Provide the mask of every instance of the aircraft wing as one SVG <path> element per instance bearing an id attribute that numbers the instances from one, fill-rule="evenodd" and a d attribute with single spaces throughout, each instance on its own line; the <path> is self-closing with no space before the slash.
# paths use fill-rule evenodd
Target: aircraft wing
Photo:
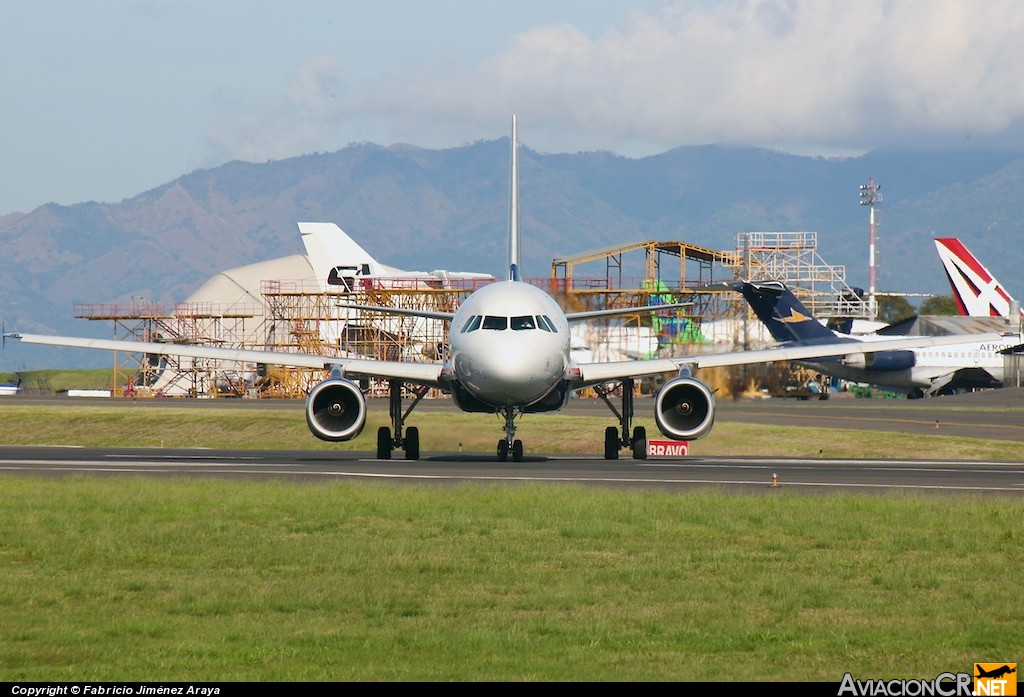
<path id="1" fill-rule="evenodd" d="M 720 367 L 781 361 L 806 360 L 849 355 L 964 343 L 965 335 L 928 337 L 920 336 L 864 342 L 857 341 L 814 345 L 787 345 L 766 349 L 643 360 L 579 364 L 580 376 L 580 387 L 632 377 L 633 378 L 675 372 L 684 367 L 694 370 L 701 368 Z M 1003 338 L 1000 334 L 971 334 L 969 339 L 981 341 L 997 341 Z"/>
<path id="2" fill-rule="evenodd" d="M 944 374 L 936 376 L 931 379 L 931 385 L 925 392 L 930 395 L 941 394 L 958 389 L 978 389 L 1000 387 L 1002 383 L 998 380 L 988 371 L 981 367 L 972 366 L 960 368 Z"/>
<path id="3" fill-rule="evenodd" d="M 296 353 L 157 342 L 143 342 L 29 334 L 9 333 L 3 337 L 18 339 L 24 343 L 176 356 L 251 363 L 259 363 L 330 370 L 339 365 L 347 375 L 352 375 L 403 380 L 433 387 L 439 387 L 442 364 L 379 360 Z"/>
<path id="4" fill-rule="evenodd" d="M 574 312 L 566 313 L 566 319 L 571 322 L 603 317 L 641 314 L 692 306 L 691 302 L 645 306 Z M 346 303 L 336 306 L 341 309 L 352 309 L 389 314 L 401 315 L 443 320 L 451 320 L 455 314 L 450 312 L 399 308 Z"/>
<path id="5" fill-rule="evenodd" d="M 685 303 L 673 303 L 658 305 L 652 305 L 633 307 L 574 312 L 569 312 L 565 314 L 566 319 L 571 322 L 603 317 L 607 317 L 619 315 L 635 315 L 692 306 L 694 303 L 689 302 Z"/>
<path id="6" fill-rule="evenodd" d="M 356 304 L 350 304 L 346 303 L 335 306 L 340 309 L 352 309 L 389 314 L 418 317 L 448 321 L 452 320 L 455 314 L 454 312 L 423 310 Z"/>

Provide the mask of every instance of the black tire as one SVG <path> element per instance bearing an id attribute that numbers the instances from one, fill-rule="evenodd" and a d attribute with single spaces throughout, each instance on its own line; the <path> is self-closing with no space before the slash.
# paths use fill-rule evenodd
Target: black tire
<path id="1" fill-rule="evenodd" d="M 407 460 L 418 460 L 420 456 L 420 447 L 419 432 L 417 427 L 408 427 L 406 431 L 404 442 L 405 455 Z"/>
<path id="2" fill-rule="evenodd" d="M 632 436 L 631 445 L 633 458 L 639 460 L 643 460 L 647 458 L 647 444 L 646 431 L 645 427 L 635 427 Z"/>
<path id="3" fill-rule="evenodd" d="M 618 459 L 620 445 L 619 440 L 618 431 L 616 427 L 609 426 L 605 430 L 604 457 L 608 460 L 613 460 Z"/>
<path id="4" fill-rule="evenodd" d="M 508 444 L 506 440 L 500 440 L 497 445 L 497 458 L 499 462 L 504 462 L 507 460 L 509 452 L 509 448 Z"/>
<path id="5" fill-rule="evenodd" d="M 521 462 L 523 458 L 524 450 L 523 444 L 521 440 L 517 439 L 513 441 L 512 448 L 512 457 L 513 461 L 517 462 Z"/>
<path id="6" fill-rule="evenodd" d="M 391 459 L 392 447 L 392 440 L 390 430 L 387 426 L 382 426 L 378 429 L 377 436 L 377 458 L 387 460 Z"/>

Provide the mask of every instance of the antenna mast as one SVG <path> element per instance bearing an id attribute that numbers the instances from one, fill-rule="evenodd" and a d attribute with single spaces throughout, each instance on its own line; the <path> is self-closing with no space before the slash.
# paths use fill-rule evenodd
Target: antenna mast
<path id="1" fill-rule="evenodd" d="M 870 206 L 869 229 L 869 279 L 868 304 L 870 319 L 874 320 L 877 316 L 876 287 L 876 266 L 875 255 L 876 233 L 876 213 L 877 205 L 881 203 L 882 199 L 880 192 L 881 186 L 876 184 L 873 178 L 869 178 L 868 185 L 860 185 L 860 205 Z"/>

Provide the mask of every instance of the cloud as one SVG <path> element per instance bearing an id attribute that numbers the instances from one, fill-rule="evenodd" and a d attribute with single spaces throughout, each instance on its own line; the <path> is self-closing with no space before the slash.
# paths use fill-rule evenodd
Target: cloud
<path id="1" fill-rule="evenodd" d="M 238 152 L 284 153 L 290 148 L 325 149 L 324 142 L 372 139 L 407 140 L 430 147 L 498 136 L 511 113 L 520 114 L 524 142 L 539 150 L 607 149 L 626 154 L 645 154 L 693 143 L 745 143 L 824 155 L 894 145 L 1012 137 L 1017 147 L 1024 115 L 1024 90 L 1019 89 L 1019 66 L 1024 64 L 1024 4 L 1016 0 L 987 0 L 982 6 L 970 0 L 748 0 L 724 3 L 667 2 L 659 12 L 633 12 L 625 24 L 593 36 L 567 24 L 539 26 L 512 37 L 504 47 L 476 65 L 453 70 L 426 63 L 359 88 L 345 83 L 342 65 L 326 56 L 309 60 L 295 76 L 279 106 L 255 111 L 255 115 L 219 134 L 222 147 Z"/>
<path id="2" fill-rule="evenodd" d="M 213 161 L 221 161 L 224 157 L 252 161 L 273 160 L 324 149 L 323 144 L 331 139 L 338 122 L 335 103 L 347 90 L 345 67 L 335 57 L 323 55 L 308 58 L 282 88 L 283 98 L 253 104 L 237 97 L 220 97 L 229 112 L 240 115 L 226 123 L 207 129 L 206 137 L 210 146 L 216 153 Z"/>

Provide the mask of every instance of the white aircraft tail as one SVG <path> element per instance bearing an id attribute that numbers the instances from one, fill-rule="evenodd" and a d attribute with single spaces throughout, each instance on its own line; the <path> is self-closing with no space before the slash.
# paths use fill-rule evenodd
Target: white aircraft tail
<path id="1" fill-rule="evenodd" d="M 356 276 L 383 276 L 392 275 L 397 271 L 380 263 L 350 237 L 337 224 L 320 222 L 300 222 L 298 225 L 304 246 L 317 278 L 323 290 L 342 284 L 344 278 Z"/>
<path id="2" fill-rule="evenodd" d="M 1004 288 L 958 238 L 935 238 L 935 245 L 949 280 L 954 299 L 962 315 L 972 316 L 1008 317 L 1013 298 Z"/>
<path id="3" fill-rule="evenodd" d="M 511 151 L 510 200 L 509 247 L 509 281 L 520 281 L 519 262 L 519 221 L 518 198 L 518 149 L 517 120 L 513 114 L 512 123 Z"/>

